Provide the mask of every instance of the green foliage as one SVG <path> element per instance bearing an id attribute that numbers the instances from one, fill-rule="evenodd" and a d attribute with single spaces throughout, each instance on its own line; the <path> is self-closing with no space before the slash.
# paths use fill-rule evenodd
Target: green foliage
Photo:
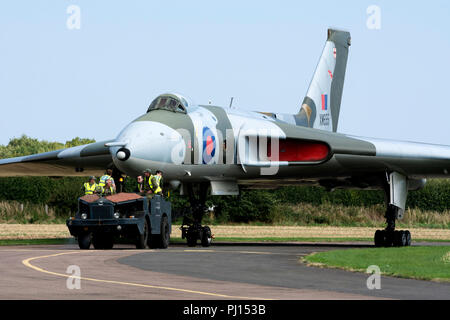
<path id="1" fill-rule="evenodd" d="M 53 184 L 52 187 L 53 192 L 48 203 L 50 206 L 54 207 L 56 212 L 58 216 L 68 216 L 76 212 L 78 205 L 77 201 L 79 197 L 83 195 L 82 189 L 82 185 L 88 180 L 88 177 L 66 177 L 58 179 L 52 179 Z"/>
<path id="2" fill-rule="evenodd" d="M 88 144 L 96 142 L 94 139 L 85 138 L 81 138 L 77 137 L 69 141 L 66 141 L 64 148 L 74 147 L 76 146 Z"/>
<path id="3" fill-rule="evenodd" d="M 67 216 L 76 211 L 77 205 L 77 199 L 81 194 L 81 187 L 87 178 L 75 178 L 71 177 L 63 178 L 35 177 L 9 177 L 7 178 L 0 178 L 0 200 L 13 200 L 28 204 L 47 204 L 53 208 L 57 215 L 62 216 Z M 86 138 L 81 138 L 77 137 L 65 143 L 42 141 L 23 135 L 19 138 L 15 138 L 11 139 L 7 146 L 0 145 L 0 158 L 5 158 L 16 157 L 62 149 L 95 142 L 95 140 Z"/>
<path id="4" fill-rule="evenodd" d="M 0 145 L 0 159 L 5 158 L 17 157 L 22 156 L 52 151 L 61 149 L 90 143 L 95 142 L 95 140 L 86 138 L 81 138 L 77 137 L 71 140 L 66 142 L 65 144 L 58 142 L 39 141 L 38 139 L 34 139 L 29 137 L 23 134 L 20 138 L 15 138 L 11 139 L 7 146 Z"/>
<path id="5" fill-rule="evenodd" d="M 275 190 L 261 190 L 243 191 L 240 197 L 209 197 L 208 203 L 216 206 L 215 211 L 217 222 L 255 222 L 255 221 L 281 224 L 286 223 L 290 224 L 296 221 L 301 224 L 312 225 L 329 224 L 336 225 L 372 225 L 369 220 L 373 220 L 375 225 L 384 224 L 384 193 L 379 190 L 348 190 L 339 189 L 329 193 L 322 187 L 293 186 L 285 187 Z M 448 227 L 447 223 L 434 215 L 438 213 L 447 214 L 450 209 L 450 180 L 430 180 L 423 190 L 409 192 L 406 208 L 417 209 L 419 213 L 415 219 L 414 223 L 424 219 L 422 225 L 427 225 L 426 221 L 442 227 Z M 434 212 L 430 215 L 422 214 L 425 212 Z M 300 212 L 300 208 L 305 211 Z"/>
<path id="6" fill-rule="evenodd" d="M 49 207 L 46 209 L 44 205 L 34 204 L 28 203 L 22 204 L 16 201 L 0 202 L 0 223 L 18 223 L 22 224 L 35 223 L 64 223 L 66 220 L 62 217 L 57 217 L 53 208 Z"/>
<path id="7" fill-rule="evenodd" d="M 350 190 L 338 189 L 328 193 L 324 188 L 318 187 L 294 186 L 292 187 L 285 187 L 270 192 L 274 193 L 277 199 L 283 199 L 284 202 L 292 204 L 299 203 L 307 203 L 317 205 L 328 203 L 350 206 L 370 206 L 383 203 L 384 199 L 384 195 L 381 191 L 373 190 Z"/>
<path id="8" fill-rule="evenodd" d="M 123 191 L 126 192 L 135 192 L 137 188 L 137 180 L 131 177 L 126 177 L 124 182 Z"/>
<path id="9" fill-rule="evenodd" d="M 0 200 L 14 200 L 22 202 L 38 203 L 42 204 L 48 202 L 52 193 L 52 186 L 50 178 L 44 177 L 9 177 L 0 179 Z"/>
<path id="10" fill-rule="evenodd" d="M 254 222 L 286 224 L 295 223 L 309 225 L 329 224 L 336 225 L 367 225 L 367 214 L 373 215 L 372 220 L 378 224 L 383 223 L 384 208 L 383 195 L 380 191 L 338 190 L 330 193 L 321 188 L 300 186 L 298 187 L 286 187 L 275 190 L 243 190 L 240 196 L 208 196 L 207 206 L 214 206 L 215 223 L 235 222 L 240 223 Z M 88 178 L 78 177 L 50 178 L 46 177 L 9 177 L 0 179 L 0 201 L 13 200 L 24 203 L 47 204 L 53 208 L 58 216 L 67 216 L 76 211 L 77 205 L 77 198 L 82 195 L 81 187 Z M 416 209 L 420 212 L 435 212 L 444 214 L 450 210 L 450 182 L 445 180 L 441 181 L 431 180 L 423 190 L 410 192 L 408 198 L 407 206 L 412 210 Z M 171 191 L 170 199 L 175 214 L 190 206 L 187 198 L 180 196 L 178 191 Z M 420 214 L 415 219 L 423 225 L 436 223 L 436 217 Z M 136 180 L 132 178 L 126 178 L 124 192 L 134 192 L 136 187 Z"/>
<path id="11" fill-rule="evenodd" d="M 450 179 L 439 180 L 435 179 L 427 182 L 426 186 L 422 190 L 410 192 L 408 195 L 407 203 L 407 207 L 424 209 L 432 210 L 440 212 L 450 209 Z"/>
<path id="12" fill-rule="evenodd" d="M 273 208 L 276 202 L 275 198 L 272 195 L 265 191 L 257 190 L 251 191 L 242 191 L 241 195 L 239 196 L 209 197 L 208 203 L 215 205 L 215 210 L 216 218 L 224 222 L 228 221 L 237 222 L 242 222 L 246 223 L 252 221 L 256 221 L 269 223 L 273 221 Z"/>
<path id="13" fill-rule="evenodd" d="M 40 141 L 36 139 L 31 138 L 23 134 L 20 138 L 15 138 L 11 139 L 7 146 L 0 145 L 0 158 L 6 158 L 23 156 L 37 153 L 41 153 L 55 150 L 64 148 L 63 144 L 56 142 Z"/>
<path id="14" fill-rule="evenodd" d="M 76 211 L 77 205 L 77 198 L 82 195 L 81 187 L 88 178 L 78 177 L 52 178 L 48 177 L 8 177 L 6 178 L 0 178 L 0 201 L 16 201 L 24 203 L 41 204 L 47 204 L 53 208 L 58 216 L 67 216 Z"/>
<path id="15" fill-rule="evenodd" d="M 363 215 L 358 208 L 371 208 L 379 205 L 381 213 L 375 213 L 376 217 L 383 215 L 384 194 L 380 191 L 350 190 L 336 190 L 331 193 L 320 187 L 293 186 L 272 190 L 243 190 L 239 196 L 208 197 L 207 205 L 215 207 L 215 222 L 248 222 L 281 223 L 296 220 L 301 221 L 306 224 L 336 224 L 336 220 L 343 224 L 356 225 L 360 223 Z M 13 200 L 25 203 L 40 204 L 47 204 L 53 207 L 58 216 L 66 216 L 76 211 L 77 205 L 77 199 L 81 194 L 81 186 L 88 178 L 13 177 L 9 178 L 0 178 L 0 200 Z M 423 190 L 409 192 L 407 203 L 407 207 L 423 211 L 446 212 L 450 211 L 450 180 L 430 180 Z M 43 152 L 95 142 L 95 140 L 77 137 L 65 143 L 41 141 L 24 136 L 12 139 L 7 146 L 0 145 L 0 158 L 14 157 Z M 171 200 L 174 212 L 179 212 L 189 206 L 187 199 L 180 196 L 178 191 L 171 191 Z M 132 178 L 126 178 L 124 192 L 135 192 L 137 182 Z M 425 225 L 430 218 L 422 215 L 416 218 L 422 220 Z M 322 208 L 322 212 L 318 212 L 313 208 Z M 305 211 L 299 212 L 295 207 L 300 208 Z"/>
<path id="16" fill-rule="evenodd" d="M 328 193 L 324 188 L 316 187 L 294 186 L 292 187 L 285 187 L 272 191 L 266 191 L 274 194 L 276 198 L 284 203 L 292 204 L 305 203 L 315 205 L 319 205 L 329 203 L 337 205 L 369 207 L 380 204 L 384 204 L 384 195 L 382 191 L 378 190 L 357 190 L 339 189 Z M 407 208 L 417 208 L 422 210 L 426 210 L 442 212 L 450 209 L 450 179 L 445 179 L 439 180 L 431 178 L 423 189 L 409 192 L 406 205 Z"/>
<path id="17" fill-rule="evenodd" d="M 381 204 L 368 207 L 358 206 L 345 206 L 336 204 L 326 203 L 318 205 L 314 205 L 306 203 L 290 204 L 277 203 L 272 209 L 273 215 L 273 224 L 279 225 L 317 226 L 322 225 L 344 227 L 373 227 L 384 228 L 386 225 L 384 216 L 385 214 L 385 207 Z M 446 229 L 450 228 L 450 210 L 439 212 L 409 208 L 404 216 L 402 220 L 397 221 L 397 228 L 425 227 L 428 228 L 441 228 Z"/>

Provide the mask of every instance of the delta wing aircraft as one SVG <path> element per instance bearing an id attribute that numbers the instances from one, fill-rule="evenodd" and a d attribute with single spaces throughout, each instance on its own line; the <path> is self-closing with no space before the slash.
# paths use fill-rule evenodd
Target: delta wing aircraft
<path id="1" fill-rule="evenodd" d="M 146 112 L 126 126 L 115 139 L 56 151 L 9 159 L 0 160 L 0 176 L 77 176 L 100 175 L 107 166 L 113 166 L 116 175 L 135 177 L 147 169 L 164 171 L 165 187 L 180 188 L 181 194 L 188 195 L 193 209 L 194 219 L 189 228 L 194 231 L 203 230 L 201 224 L 207 193 L 214 195 L 238 195 L 241 188 L 275 188 L 280 186 L 305 184 L 322 186 L 330 190 L 340 188 L 382 189 L 386 196 L 386 229 L 375 231 L 375 246 L 405 246 L 411 243 L 410 231 L 395 231 L 395 222 L 403 216 L 408 191 L 423 188 L 428 177 L 450 178 L 450 146 L 359 137 L 337 133 L 338 123 L 349 47 L 351 43 L 350 33 L 329 28 L 323 51 L 309 87 L 297 114 L 252 112 L 209 105 L 198 105 L 177 93 L 162 94 L 152 101 Z"/>

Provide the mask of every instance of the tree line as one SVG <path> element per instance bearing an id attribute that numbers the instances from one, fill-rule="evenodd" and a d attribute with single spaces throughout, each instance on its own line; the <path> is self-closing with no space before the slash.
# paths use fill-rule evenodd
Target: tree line
<path id="1" fill-rule="evenodd" d="M 243 190 L 239 196 L 210 196 L 207 202 L 208 206 L 214 206 L 215 215 L 225 222 L 249 222 L 254 221 L 271 222 L 274 207 L 281 204 L 291 204 L 308 203 L 314 205 L 319 205 L 327 203 L 336 205 L 366 207 L 384 203 L 384 196 L 381 191 L 367 190 L 336 190 L 331 193 L 320 187 L 290 186 L 272 190 Z M 77 199 L 81 194 L 81 187 L 88 177 L 6 177 L 0 179 L 0 201 L 18 201 L 24 203 L 47 204 L 53 208 L 58 215 L 67 216 L 74 213 L 77 209 Z M 450 210 L 450 180 L 430 180 L 423 190 L 410 192 L 408 196 L 407 207 L 431 211 L 444 212 Z M 0 158 L 6 158 L 20 156 L 49 151 L 95 142 L 95 140 L 86 138 L 75 138 L 65 143 L 42 141 L 25 136 L 18 138 L 11 139 L 8 145 L 0 145 Z M 189 207 L 188 201 L 176 192 L 172 192 L 170 197 L 175 211 L 180 211 L 185 207 Z M 129 178 L 125 182 L 125 191 L 133 192 L 136 186 L 135 179 Z"/>

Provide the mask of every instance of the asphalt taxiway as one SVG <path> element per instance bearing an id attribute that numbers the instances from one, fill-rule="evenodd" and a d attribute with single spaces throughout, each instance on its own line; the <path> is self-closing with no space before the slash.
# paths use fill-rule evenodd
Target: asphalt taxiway
<path id="1" fill-rule="evenodd" d="M 122 245 L 112 250 L 78 250 L 76 245 L 16 246 L 0 247 L 0 299 L 450 299 L 450 283 L 443 283 L 381 276 L 381 289 L 368 290 L 366 283 L 368 274 L 307 266 L 301 262 L 301 257 L 314 252 L 367 246 L 363 244 L 228 244 L 222 245 L 218 244 L 207 248 L 189 248 L 184 245 L 177 245 L 165 250 L 136 250 L 129 246 Z M 79 274 L 74 273 L 74 266 L 79 270 Z M 73 288 L 76 283 L 80 285 L 79 289 Z"/>

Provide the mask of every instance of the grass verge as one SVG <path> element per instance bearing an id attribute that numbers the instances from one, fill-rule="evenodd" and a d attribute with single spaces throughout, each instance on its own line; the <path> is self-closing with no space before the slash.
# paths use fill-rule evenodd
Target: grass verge
<path id="1" fill-rule="evenodd" d="M 69 244 L 74 244 L 76 243 L 75 238 L 54 238 L 50 239 L 10 239 L 0 240 L 0 246 L 26 245 L 48 245 Z"/>
<path id="2" fill-rule="evenodd" d="M 338 268 L 353 271 L 366 272 L 367 268 L 372 265 L 378 266 L 382 274 L 400 277 L 427 280 L 450 282 L 450 246 L 432 246 L 428 247 L 412 247 L 390 248 L 378 248 L 335 250 L 324 252 L 314 253 L 302 259 L 310 265 L 325 267 Z"/>

